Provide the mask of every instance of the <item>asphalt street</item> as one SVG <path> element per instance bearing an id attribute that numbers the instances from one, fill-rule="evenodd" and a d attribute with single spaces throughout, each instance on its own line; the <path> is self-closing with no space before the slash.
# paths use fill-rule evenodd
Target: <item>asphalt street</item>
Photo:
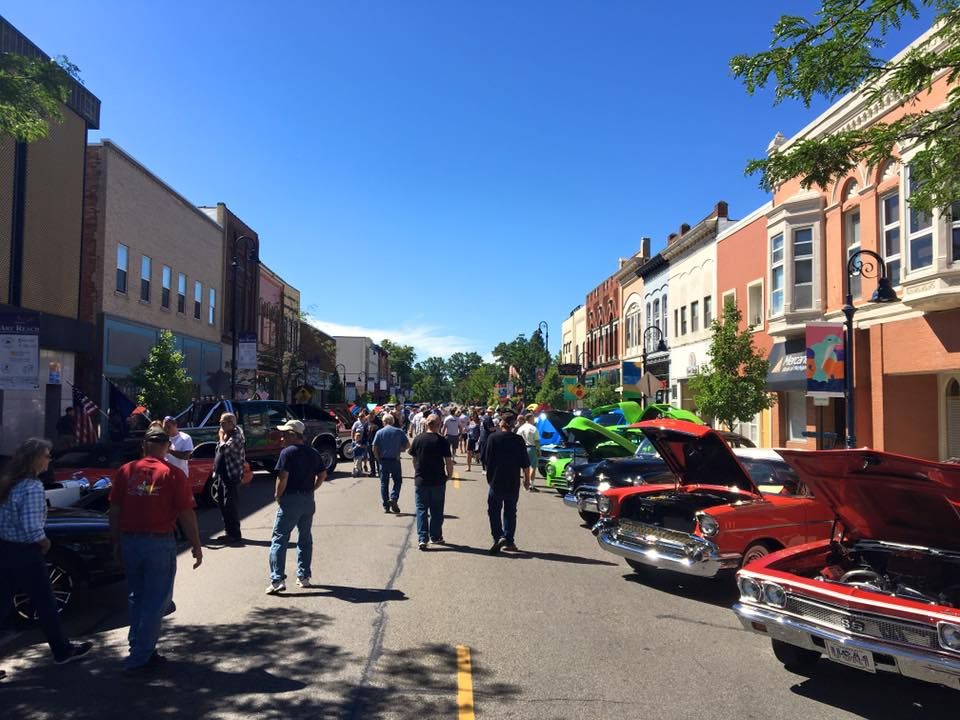
<path id="1" fill-rule="evenodd" d="M 735 598 L 732 583 L 691 582 L 667 575 L 636 576 L 623 562 L 601 550 L 577 516 L 550 490 L 521 495 L 516 553 L 490 557 L 485 482 L 477 469 L 467 474 L 461 461 L 447 492 L 445 536 L 450 545 L 417 550 L 410 462 L 406 461 L 400 516 L 382 513 L 377 479 L 349 477 L 346 466 L 318 491 L 314 531 L 314 588 L 267 596 L 267 553 L 275 508 L 269 476 L 260 473 L 242 495 L 244 547 L 207 547 L 202 567 L 192 571 L 188 548 L 182 552 L 175 593 L 176 610 L 167 618 L 161 648 L 169 662 L 152 674 L 129 679 L 120 675 L 126 635 L 124 584 L 86 592 L 68 624 L 73 633 L 95 641 L 97 648 L 84 662 L 56 668 L 35 629 L 17 630 L 0 639 L 0 666 L 9 672 L 0 685 L 0 718 L 74 718 L 464 718 L 475 717 L 533 719 L 714 718 L 722 719 L 957 718 L 958 692 L 885 675 L 875 676 L 822 661 L 812 678 L 789 673 L 774 659 L 768 640 L 743 631 L 729 608 Z M 205 538 L 221 532 L 217 510 L 199 512 Z M 291 581 L 294 575 L 295 550 L 286 558 Z"/>

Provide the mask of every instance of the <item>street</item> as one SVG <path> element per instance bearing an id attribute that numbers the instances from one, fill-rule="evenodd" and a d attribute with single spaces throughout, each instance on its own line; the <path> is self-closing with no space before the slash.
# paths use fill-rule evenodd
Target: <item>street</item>
<path id="1" fill-rule="evenodd" d="M 611 718 L 805 718 L 956 718 L 957 692 L 895 677 L 870 675 L 822 661 L 812 679 L 786 672 L 774 658 L 768 641 L 742 631 L 729 607 L 736 598 L 732 583 L 691 583 L 669 576 L 637 577 L 623 562 L 601 550 L 592 535 L 550 489 L 520 496 L 518 553 L 490 557 L 484 481 L 478 469 L 466 474 L 461 457 L 456 480 L 448 484 L 444 535 L 450 546 L 416 549 L 412 467 L 407 459 L 399 517 L 381 511 L 376 478 L 350 478 L 347 463 L 318 492 L 314 531 L 314 588 L 300 590 L 294 584 L 295 550 L 287 553 L 288 592 L 266 597 L 268 544 L 274 515 L 270 477 L 261 472 L 242 494 L 244 548 L 206 546 L 202 567 L 192 571 L 188 548 L 182 551 L 172 612 L 159 645 L 170 661 L 150 675 L 127 679 L 120 674 L 126 633 L 123 583 L 90 591 L 68 623 L 69 630 L 98 644 L 85 661 L 56 668 L 37 631 L 17 631 L 0 641 L 0 657 L 9 677 L 0 684 L 0 714 L 6 720 L 25 718 L 249 717 L 262 718 Z M 218 511 L 204 508 L 199 513 L 205 539 L 220 533 Z"/>

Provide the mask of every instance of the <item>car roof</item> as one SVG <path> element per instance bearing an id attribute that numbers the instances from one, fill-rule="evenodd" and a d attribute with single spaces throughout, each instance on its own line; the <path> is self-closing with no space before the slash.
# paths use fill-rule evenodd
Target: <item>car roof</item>
<path id="1" fill-rule="evenodd" d="M 782 458 L 776 450 L 768 448 L 733 448 L 734 454 L 741 458 L 753 460 L 766 460 L 783 462 Z"/>

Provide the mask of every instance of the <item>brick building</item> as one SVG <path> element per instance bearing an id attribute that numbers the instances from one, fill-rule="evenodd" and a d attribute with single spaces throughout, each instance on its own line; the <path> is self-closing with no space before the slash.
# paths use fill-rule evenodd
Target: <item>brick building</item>
<path id="1" fill-rule="evenodd" d="M 619 339 L 621 306 L 620 285 L 615 272 L 587 294 L 584 304 L 587 318 L 586 339 L 585 382 L 590 386 L 602 377 L 612 385 L 619 385 L 621 376 L 620 359 L 620 343 Z"/>

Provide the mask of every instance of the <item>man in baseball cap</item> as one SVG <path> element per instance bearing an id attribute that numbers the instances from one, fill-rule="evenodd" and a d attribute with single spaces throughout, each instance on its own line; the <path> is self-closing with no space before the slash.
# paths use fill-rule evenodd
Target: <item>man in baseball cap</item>
<path id="1" fill-rule="evenodd" d="M 305 432 L 305 426 L 303 422 L 292 418 L 282 425 L 277 426 L 277 430 L 284 433 L 289 432 L 301 436 L 301 443 Z"/>

